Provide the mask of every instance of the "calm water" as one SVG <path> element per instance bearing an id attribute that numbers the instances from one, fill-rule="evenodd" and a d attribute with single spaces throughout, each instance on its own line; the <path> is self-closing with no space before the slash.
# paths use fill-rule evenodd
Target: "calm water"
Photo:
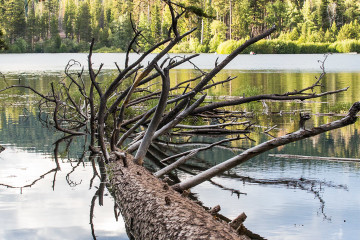
<path id="1" fill-rule="evenodd" d="M 299 54 L 295 55 L 279 54 L 275 55 L 269 54 L 267 55 L 240 55 L 233 61 L 227 65 L 226 69 L 251 70 L 264 70 L 302 72 L 316 72 L 320 71 L 318 60 L 323 60 L 323 54 Z M 0 58 L 0 72 L 4 73 L 11 72 L 23 73 L 24 72 L 63 71 L 66 65 L 70 59 L 74 59 L 80 62 L 86 69 L 87 57 L 86 53 L 80 54 L 64 53 L 62 54 L 2 54 Z M 326 62 L 326 68 L 328 72 L 359 72 L 359 65 L 360 55 L 354 54 L 332 54 Z M 104 69 L 116 69 L 114 62 L 117 62 L 120 68 L 124 67 L 125 54 L 121 53 L 95 53 L 93 56 L 93 62 L 95 67 L 104 62 Z M 227 55 L 207 54 L 202 54 L 192 61 L 202 69 L 209 69 L 213 68 L 217 57 L 219 62 L 224 59 Z M 178 68 L 187 69 L 191 69 L 194 67 L 190 64 L 184 64 Z M 133 53 L 130 57 L 130 63 L 137 59 L 137 55 Z M 143 63 L 147 63 L 155 55 L 150 55 L 144 59 Z M 169 54 L 171 57 L 175 54 Z"/>
<path id="2" fill-rule="evenodd" d="M 6 95 L 0 95 L 0 143 L 7 148 L 0 155 L 0 184 L 14 186 L 19 188 L 0 187 L 0 239 L 91 239 L 90 212 L 91 203 L 100 181 L 96 176 L 92 182 L 94 171 L 91 163 L 86 157 L 80 163 L 86 138 L 73 139 L 70 149 L 66 151 L 67 142 L 61 142 L 55 159 L 54 143 L 61 135 L 44 127 L 37 119 L 37 110 L 32 96 L 25 90 L 15 90 Z M 222 214 L 232 219 L 244 211 L 247 215 L 246 226 L 253 231 L 269 239 L 360 239 L 360 209 L 360 164 L 312 160 L 280 159 L 264 154 L 234 169 L 229 175 L 213 178 L 214 182 L 242 192 L 240 196 L 219 188 L 208 182 L 193 189 L 199 199 L 208 207 L 220 204 Z M 217 80 L 224 80 L 228 75 L 239 76 L 232 83 L 216 89 L 208 93 L 217 96 L 249 94 L 248 86 L 256 86 L 256 90 L 269 93 L 274 92 L 279 93 L 294 90 L 313 82 L 319 71 L 317 60 L 322 59 L 322 55 L 241 55 L 227 70 L 217 76 Z M 30 84 L 46 93 L 50 82 L 62 79 L 64 66 L 71 57 L 86 64 L 86 54 L 13 54 L 0 56 L 0 72 L 6 76 L 0 83 L 0 88 L 17 83 Z M 324 90 L 331 90 L 350 86 L 348 92 L 315 100 L 315 103 L 267 103 L 272 111 L 306 109 L 313 113 L 333 111 L 341 103 L 349 104 L 359 100 L 360 72 L 360 55 L 343 55 L 335 54 L 326 61 L 327 74 Z M 359 158 L 360 142 L 357 125 L 349 127 L 279 148 L 270 152 L 303 155 Z M 106 193 L 103 206 L 99 206 L 97 198 L 94 205 L 94 230 L 99 239 L 127 239 L 122 219 L 116 222 L 113 212 L 114 200 Z M 260 125 L 267 126 L 279 125 L 271 134 L 279 136 L 298 129 L 298 115 L 287 114 L 283 116 L 258 114 L 252 119 Z M 195 162 L 189 163 L 200 167 L 212 165 L 235 155 L 236 151 L 216 149 L 198 155 L 207 162 Z M 122 62 L 123 54 L 96 54 L 94 62 L 104 62 L 107 69 L 104 78 L 114 76 L 113 61 Z M 178 69 L 171 72 L 172 84 L 193 76 L 193 70 Z M 204 70 L 212 67 L 217 56 L 212 54 L 201 55 L 199 62 Z M 339 117 L 314 117 L 307 124 L 311 126 L 334 120 Z M 290 183 L 301 178 L 312 181 L 310 185 L 295 186 Z M 251 137 L 258 142 L 269 140 L 267 135 L 254 133 Z M 261 112 L 262 104 L 246 105 L 247 110 L 255 109 Z M 233 142 L 231 147 L 249 146 L 244 142 Z M 254 182 L 244 181 L 241 176 L 250 177 Z M 179 172 L 180 178 L 187 178 L 186 174 Z M 206 139 L 213 142 L 220 139 Z M 31 188 L 22 186 L 33 184 Z M 58 163 L 60 169 L 55 171 Z"/>

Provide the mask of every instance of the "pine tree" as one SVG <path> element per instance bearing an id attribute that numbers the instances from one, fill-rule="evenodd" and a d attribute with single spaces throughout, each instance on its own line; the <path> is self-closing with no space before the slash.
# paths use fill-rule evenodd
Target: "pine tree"
<path id="1" fill-rule="evenodd" d="M 156 41 L 160 41 L 161 37 L 161 22 L 160 7 L 158 3 L 156 3 L 152 6 L 151 15 L 151 23 L 150 28 L 152 36 L 152 38 Z"/>
<path id="2" fill-rule="evenodd" d="M 98 41 L 100 36 L 100 28 L 101 30 L 104 26 L 104 9 L 101 0 L 92 0 L 90 3 L 91 23 L 92 35 L 95 39 L 95 41 Z"/>
<path id="3" fill-rule="evenodd" d="M 74 37 L 74 29 L 76 13 L 76 6 L 74 0 L 67 0 L 66 2 L 63 23 L 65 27 L 65 31 L 66 37 L 73 39 Z"/>
<path id="4" fill-rule="evenodd" d="M 286 7 L 284 2 L 279 0 L 274 1 L 276 2 L 270 2 L 266 4 L 266 8 L 267 16 L 265 17 L 265 21 L 270 27 L 275 24 L 277 27 L 279 31 L 277 32 L 281 33 L 284 27 L 284 22 L 286 22 L 286 16 L 287 18 L 286 11 Z"/>
<path id="5" fill-rule="evenodd" d="M 91 20 L 90 9 L 88 1 L 83 1 L 80 5 L 77 12 L 76 19 L 76 33 L 78 41 L 78 42 L 82 41 L 86 41 L 88 42 L 90 41 L 92 37 L 91 26 Z"/>
<path id="6" fill-rule="evenodd" d="M 8 37 L 11 44 L 18 38 L 21 38 L 25 36 L 26 24 L 25 18 L 25 14 L 24 1 L 22 0 L 8 0 L 10 1 L 3 5 L 5 9 L 4 12 L 4 24 L 6 31 L 6 33 Z"/>
<path id="7" fill-rule="evenodd" d="M 26 36 L 27 40 L 30 45 L 31 49 L 31 51 L 35 51 L 34 50 L 35 39 L 38 34 L 38 19 L 35 13 L 35 2 L 32 0 L 33 1 L 29 2 L 28 9 L 28 15 L 26 21 L 26 25 L 27 27 L 26 32 Z"/>
<path id="8" fill-rule="evenodd" d="M 232 28 L 233 30 L 232 34 L 234 39 L 238 39 L 245 38 L 251 34 L 250 28 L 249 30 L 251 20 L 250 13 L 250 2 L 246 0 L 239 0 L 241 1 L 236 1 L 234 5 L 233 24 Z"/>
<path id="9" fill-rule="evenodd" d="M 211 37 L 211 24 L 213 20 L 212 18 L 204 18 L 203 16 L 202 21 L 202 25 L 201 29 L 202 33 L 201 34 L 200 43 L 203 44 L 208 45 L 210 41 Z M 213 9 L 211 4 L 211 0 L 205 0 L 204 9 L 206 14 L 210 16 L 213 16 L 214 14 L 214 9 Z"/>
<path id="10" fill-rule="evenodd" d="M 307 24 L 307 27 L 310 27 L 315 26 L 316 18 L 316 10 L 315 6 L 314 1 L 310 0 L 306 0 L 302 9 L 303 19 L 304 17 L 302 25 L 303 24 Z"/>
<path id="11" fill-rule="evenodd" d="M 346 1 L 345 2 L 345 9 L 346 9 L 344 13 L 345 21 L 347 23 L 349 23 L 355 20 L 359 19 L 360 13 L 359 5 L 360 5 L 359 1 L 357 0 L 348 0 Z"/>
<path id="12" fill-rule="evenodd" d="M 317 24 L 318 28 L 321 28 L 325 30 L 329 28 L 331 24 L 330 19 L 328 12 L 329 2 L 328 0 L 319 0 L 319 4 L 317 7 L 317 15 L 316 13 L 317 20 Z"/>

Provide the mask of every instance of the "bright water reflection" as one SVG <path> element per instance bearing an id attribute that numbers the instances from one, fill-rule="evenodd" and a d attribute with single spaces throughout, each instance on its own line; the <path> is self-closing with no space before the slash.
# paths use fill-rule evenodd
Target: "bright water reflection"
<path id="1" fill-rule="evenodd" d="M 310 179 L 316 182 L 332 183 L 334 186 L 316 185 L 314 189 L 319 192 L 320 198 L 307 189 L 303 190 L 282 184 L 250 183 L 234 177 L 217 177 L 213 181 L 248 194 L 238 197 L 207 182 L 193 189 L 206 206 L 222 205 L 221 213 L 232 219 L 243 211 L 248 215 L 246 226 L 255 232 L 270 239 L 358 239 L 360 219 L 360 189 L 357 183 L 360 178 L 359 163 L 344 163 L 313 160 L 278 159 L 264 154 L 236 168 L 232 173 L 257 179 L 273 180 L 286 179 Z M 70 162 L 64 150 L 64 144 L 59 152 L 61 170 L 56 172 L 56 183 L 53 182 L 55 171 L 50 173 L 30 188 L 16 189 L 0 187 L 0 239 L 91 239 L 91 229 L 89 224 L 90 204 L 100 182 L 97 177 L 90 189 L 90 181 L 93 175 L 93 170 L 90 162 L 81 163 L 70 176 L 70 180 L 80 185 L 69 185 L 67 175 L 77 163 Z M 34 99 L 27 90 L 11 90 L 9 95 L 0 95 L 0 141 L 7 149 L 0 154 L 0 183 L 10 185 L 21 186 L 29 184 L 43 174 L 56 167 L 53 151 L 55 141 L 62 135 L 44 128 L 37 120 Z M 264 93 L 282 93 L 303 87 L 314 81 L 315 73 L 307 73 L 318 71 L 317 59 L 322 59 L 321 55 L 299 55 L 282 62 L 274 61 L 274 66 L 269 68 L 249 67 L 244 70 L 227 70 L 217 76 L 217 80 L 223 80 L 229 75 L 239 75 L 233 82 L 211 91 L 210 95 L 221 96 L 250 94 L 249 85 Z M 255 114 L 252 120 L 265 127 L 279 125 L 272 134 L 280 136 L 298 129 L 298 115 L 288 114 L 281 116 L 277 112 L 284 110 L 290 112 L 296 109 L 306 109 L 312 113 L 336 111 L 343 114 L 347 106 L 351 103 L 359 100 L 360 70 L 354 65 L 359 55 L 334 55 L 340 65 L 344 62 L 351 67 L 340 73 L 336 65 L 327 75 L 324 89 L 328 91 L 350 86 L 349 90 L 345 93 L 319 99 L 314 103 L 267 103 L 275 115 Z M 358 134 L 359 122 L 356 125 L 273 150 L 271 153 L 282 153 L 303 155 L 359 158 L 360 143 Z M 44 92 L 49 91 L 49 83 L 63 78 L 62 70 L 68 59 L 74 55 L 51 55 L 58 67 L 42 62 L 41 55 L 25 55 L 33 60 L 29 66 L 25 64 L 21 71 L 36 70 L 19 75 L 18 67 L 4 64 L 4 56 L 0 56 L 0 71 L 5 73 L 5 81 L 0 81 L 0 88 L 13 84 L 30 84 Z M 127 239 L 123 223 L 115 221 L 113 211 L 113 199 L 107 195 L 103 206 L 95 205 L 95 234 L 101 239 Z M 207 161 L 199 166 L 216 164 L 232 156 L 237 152 L 214 150 L 198 155 Z M 195 75 L 193 71 L 179 69 L 171 72 L 172 85 Z M 85 139 L 80 138 L 72 143 L 70 159 L 75 160 L 81 156 Z M 339 118 L 334 116 L 314 117 L 306 123 L 308 127 L 317 125 Z M 266 57 L 262 58 L 258 55 L 250 61 L 248 56 L 239 56 L 243 66 L 254 60 L 262 62 L 264 67 L 270 60 Z M 250 136 L 258 142 L 266 141 L 269 137 L 261 133 Z M 116 59 L 120 62 L 121 55 L 106 55 L 105 59 L 109 64 Z M 244 110 L 262 110 L 262 104 L 246 105 Z M 201 56 L 206 58 L 203 68 L 211 68 L 210 55 Z M 240 142 L 232 143 L 232 147 L 248 147 L 250 143 Z M 102 79 L 115 75 L 116 71 L 106 71 Z M 6 59 L 16 62 L 19 56 L 8 55 Z M 48 69 L 37 68 L 36 64 L 48 66 Z M 344 108 L 336 105 L 339 103 L 349 104 Z M 310 65 L 317 67 L 309 68 L 304 66 L 314 60 Z M 330 63 L 331 55 L 328 68 L 337 64 Z M 220 139 L 207 139 L 207 141 L 216 141 Z M 86 60 L 86 54 L 75 55 L 82 56 Z M 267 69 L 262 72 L 255 69 Z M 35 73 L 43 70 L 47 73 Z M 49 69 L 56 70 L 49 74 Z"/>
<path id="2" fill-rule="evenodd" d="M 1 126 L 0 131 L 0 143 L 7 149 L 0 154 L 0 223 L 1 227 L 0 234 L 0 239 L 92 239 L 90 220 L 90 205 L 100 183 L 99 178 L 93 176 L 93 168 L 90 162 L 86 161 L 79 164 L 77 161 L 83 150 L 84 139 L 78 138 L 71 144 L 70 155 L 65 150 L 66 143 L 61 143 L 57 155 L 59 159 L 54 158 L 54 142 L 61 136 L 43 127 L 34 114 L 28 112 L 20 116 L 16 115 L 16 111 L 20 112 L 23 106 L 14 108 L 8 106 L 6 110 L 0 109 Z M 115 221 L 114 212 L 114 200 L 106 191 L 103 206 L 99 206 L 96 200 L 94 207 L 94 227 L 96 236 L 100 239 L 128 239 L 122 219 Z"/>
<path id="3" fill-rule="evenodd" d="M 248 70 L 265 71 L 269 70 L 273 71 L 300 72 L 320 72 L 318 60 L 324 60 L 324 54 L 298 54 L 294 55 L 288 54 L 243 55 L 239 55 L 230 63 L 226 67 L 226 69 Z M 0 72 L 4 73 L 15 72 L 19 73 L 32 72 L 54 72 L 63 71 L 66 65 L 70 59 L 74 59 L 78 61 L 86 67 L 88 53 L 60 53 L 58 54 L 0 54 Z M 326 69 L 330 72 L 358 72 L 359 68 L 360 54 L 333 54 L 326 60 Z M 95 53 L 92 58 L 95 67 L 98 67 L 101 63 L 105 63 L 103 69 L 116 69 L 114 62 L 117 62 L 120 68 L 124 68 L 125 53 Z M 207 54 L 202 54 L 192 60 L 200 69 L 213 69 L 216 60 L 221 61 L 227 57 L 227 55 Z M 194 67 L 191 64 L 187 63 L 178 67 L 184 69 L 191 69 Z M 138 54 L 130 54 L 130 64 L 138 58 Z M 149 62 L 155 55 L 151 54 L 143 60 L 143 64 Z M 189 54 L 168 54 L 171 56 L 183 56 Z"/>
<path id="4" fill-rule="evenodd" d="M 359 164 L 351 163 L 331 163 L 313 160 L 306 161 L 286 159 L 275 159 L 263 155 L 237 168 L 235 172 L 239 175 L 260 179 L 298 179 L 302 178 L 313 179 L 330 182 L 336 185 L 343 185 L 348 188 L 322 186 L 313 188 L 319 192 L 323 205 L 315 193 L 308 190 L 304 190 L 283 184 L 249 184 L 235 179 L 223 178 L 214 178 L 214 181 L 227 187 L 239 190 L 248 195 L 240 195 L 240 198 L 230 192 L 215 188 L 210 183 L 206 183 L 194 190 L 199 193 L 200 198 L 207 206 L 221 205 L 223 214 L 231 218 L 235 217 L 243 211 L 248 215 L 246 226 L 250 229 L 270 239 L 358 239 L 360 232 L 358 228 L 360 221 L 360 188 L 358 184 L 360 173 Z"/>
<path id="5" fill-rule="evenodd" d="M 14 189 L 0 187 L 0 222 L 1 226 L 0 235 L 0 239 L 92 239 L 89 222 L 90 206 L 91 200 L 96 191 L 96 188 L 89 189 L 89 184 L 92 177 L 92 167 L 88 164 L 83 165 L 70 176 L 71 180 L 82 184 L 71 187 L 66 180 L 67 174 L 73 169 L 70 163 L 63 160 L 60 164 L 61 170 L 48 175 L 41 179 L 30 188 Z M 33 153 L 22 150 L 12 146 L 6 146 L 7 148 L 0 156 L 1 167 L 0 172 L 0 183 L 15 186 L 22 186 L 31 183 L 41 175 L 52 169 L 56 166 L 52 157 L 39 153 Z M 120 222 L 116 222 L 112 213 L 113 209 L 113 200 L 108 194 L 104 199 L 104 206 L 95 205 L 95 216 L 94 223 L 97 236 L 101 239 L 128 239 L 121 218 Z M 95 180 L 94 186 L 99 185 L 99 181 Z M 55 178 L 54 173 L 57 181 L 53 182 Z"/>

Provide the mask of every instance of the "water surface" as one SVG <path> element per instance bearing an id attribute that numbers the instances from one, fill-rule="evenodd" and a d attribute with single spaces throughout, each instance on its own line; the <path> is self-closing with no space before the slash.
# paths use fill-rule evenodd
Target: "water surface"
<path id="1" fill-rule="evenodd" d="M 288 54 L 270 54 L 250 55 L 244 54 L 238 56 L 230 63 L 224 69 L 251 70 L 261 70 L 301 72 L 321 72 L 319 60 L 324 60 L 324 54 L 298 54 L 294 55 Z M 49 71 L 63 71 L 69 60 L 73 59 L 80 62 L 86 70 L 88 53 L 77 53 L 35 54 L 0 54 L 0 72 L 4 73 L 11 72 L 19 72 L 17 73 L 40 71 L 38 72 Z M 328 72 L 359 72 L 359 67 L 360 55 L 356 54 L 332 54 L 326 61 L 325 67 Z M 124 62 L 126 55 L 123 53 L 94 53 L 92 59 L 95 67 L 98 67 L 102 62 L 104 65 L 103 69 L 116 69 L 115 61 L 120 68 L 124 68 Z M 207 54 L 202 54 L 191 61 L 202 69 L 212 69 L 217 59 L 219 64 L 228 55 Z M 192 69 L 193 65 L 187 63 L 177 67 L 183 69 Z M 156 55 L 151 54 L 142 61 L 144 65 Z M 130 64 L 136 60 L 138 56 L 137 54 L 130 54 Z M 169 54 L 169 56 L 189 56 L 189 54 Z"/>
<path id="2" fill-rule="evenodd" d="M 92 164 L 86 156 L 80 163 L 86 138 L 75 138 L 67 152 L 68 141 L 60 144 L 58 153 L 54 153 L 55 141 L 63 135 L 45 127 L 38 120 L 38 113 L 34 98 L 26 89 L 15 89 L 5 94 L 0 94 L 0 143 L 7 148 L 0 155 L 0 207 L 0 239 L 91 239 L 90 206 L 100 181 L 96 176 L 92 182 L 94 173 Z M 204 204 L 210 207 L 220 204 L 222 214 L 231 219 L 244 212 L 249 216 L 244 225 L 253 231 L 269 239 L 358 239 L 360 220 L 360 163 L 351 163 L 290 159 L 271 157 L 266 153 L 239 166 L 226 175 L 212 179 L 217 183 L 244 193 L 238 196 L 230 191 L 222 189 L 208 182 L 196 187 L 192 190 Z M 335 54 L 330 56 L 326 63 L 327 73 L 323 90 L 329 91 L 350 86 L 347 92 L 314 100 L 314 102 L 300 102 L 280 104 L 275 102 L 266 102 L 273 113 L 284 109 L 285 114 L 266 115 L 262 113 L 262 103 L 238 107 L 244 110 L 260 112 L 250 119 L 257 123 L 256 132 L 250 136 L 258 143 L 271 138 L 263 133 L 264 127 L 278 126 L 271 134 L 280 136 L 298 129 L 298 114 L 294 110 L 305 109 L 313 114 L 313 118 L 307 122 L 307 128 L 338 119 L 342 116 L 317 116 L 316 114 L 334 111 L 338 114 L 345 114 L 347 105 L 359 100 L 360 72 L 358 55 Z M 249 95 L 255 92 L 278 93 L 299 89 L 314 82 L 320 71 L 318 61 L 324 55 L 240 55 L 225 71 L 216 76 L 219 81 L 231 76 L 238 76 L 232 82 L 207 92 L 217 97 Z M 63 69 L 68 60 L 74 58 L 86 65 L 86 54 L 0 54 L 0 71 L 5 77 L 0 83 L 0 88 L 15 84 L 29 84 L 44 92 L 49 91 L 49 84 L 64 78 Z M 351 126 L 272 150 L 272 154 L 282 153 L 299 155 L 359 158 L 360 144 L 358 130 L 360 126 L 356 124 Z M 99 239 L 128 239 L 122 219 L 115 221 L 113 200 L 107 192 L 102 207 L 96 198 L 94 209 L 94 230 Z M 189 164 L 204 168 L 228 159 L 240 152 L 216 148 L 198 155 L 203 161 L 193 161 Z M 107 69 L 101 77 L 104 81 L 116 75 L 113 62 L 122 62 L 124 54 L 95 54 L 94 63 L 104 62 Z M 172 85 L 195 76 L 196 72 L 184 68 L 171 71 Z M 209 54 L 200 56 L 200 68 L 211 69 L 216 58 L 226 57 Z M 307 185 L 303 188 L 279 182 L 283 180 L 292 181 L 303 179 L 314 181 L 312 188 Z M 230 145 L 235 148 L 245 148 L 253 145 L 247 141 L 237 141 Z M 207 138 L 197 139 L 213 142 L 222 138 Z M 188 174 L 178 171 L 179 178 L 188 178 Z M 250 182 L 243 180 L 244 175 L 259 182 Z M 31 187 L 22 187 L 36 181 Z M 4 185 L 10 185 L 18 188 L 9 188 Z M 179 141 L 188 140 L 180 137 Z"/>

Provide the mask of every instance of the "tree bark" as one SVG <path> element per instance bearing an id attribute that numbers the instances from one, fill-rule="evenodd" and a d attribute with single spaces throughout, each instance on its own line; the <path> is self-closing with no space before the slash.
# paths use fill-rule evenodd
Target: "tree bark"
<path id="1" fill-rule="evenodd" d="M 178 193 L 166 184 L 154 176 L 144 168 L 133 163 L 133 157 L 127 153 L 126 158 L 121 159 L 118 157 L 112 156 L 116 161 L 112 162 L 107 165 L 109 172 L 110 190 L 115 198 L 125 222 L 129 234 L 136 239 L 217 239 L 251 239 L 245 235 L 239 235 L 226 223 L 216 219 L 209 213 L 196 203 Z"/>

